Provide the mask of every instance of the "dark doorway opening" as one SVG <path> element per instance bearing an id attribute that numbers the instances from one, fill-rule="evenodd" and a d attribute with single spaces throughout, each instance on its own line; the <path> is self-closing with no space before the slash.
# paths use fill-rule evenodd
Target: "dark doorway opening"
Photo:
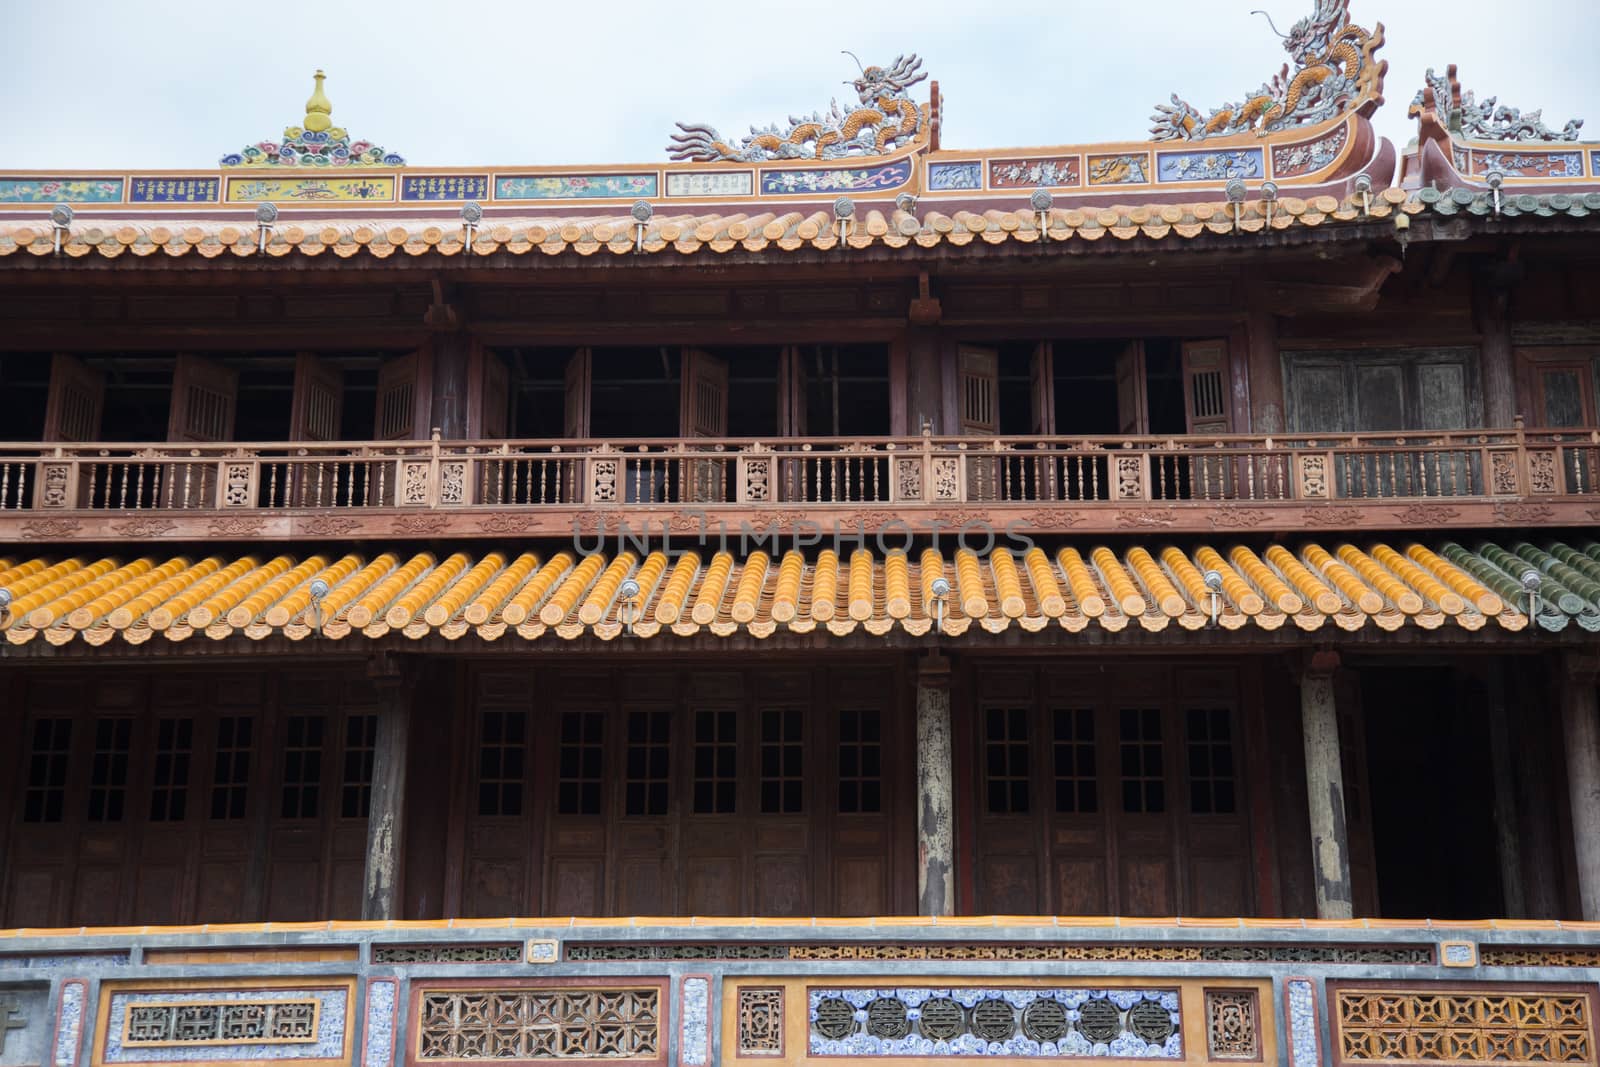
<path id="1" fill-rule="evenodd" d="M 47 353 L 17 353 L 0 357 L 0 395 L 5 397 L 8 409 L 5 433 L 5 440 L 19 442 L 36 442 L 43 439 L 46 406 L 48 399 L 52 357 Z"/>
<path id="2" fill-rule="evenodd" d="M 1362 667 L 1359 687 L 1364 714 L 1374 852 L 1381 914 L 1395 918 L 1475 919 L 1504 913 L 1503 898 L 1495 852 L 1487 710 L 1481 685 L 1455 668 L 1440 666 Z"/>

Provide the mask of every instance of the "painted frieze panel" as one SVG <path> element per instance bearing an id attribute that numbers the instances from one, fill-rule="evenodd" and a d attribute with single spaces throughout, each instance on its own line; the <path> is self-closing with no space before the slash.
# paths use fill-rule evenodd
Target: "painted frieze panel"
<path id="1" fill-rule="evenodd" d="M 170 177 L 135 177 L 130 180 L 130 201 L 134 203 L 215 203 L 218 197 L 220 178 Z"/>
<path id="2" fill-rule="evenodd" d="M 44 1063 L 51 1036 L 53 1013 L 50 1009 L 49 987 L 43 984 L 0 987 L 0 1067 L 20 1067 Z"/>
<path id="3" fill-rule="evenodd" d="M 402 177 L 401 201 L 439 201 L 482 200 L 488 196 L 488 176 L 481 174 L 410 176 Z"/>
<path id="4" fill-rule="evenodd" d="M 1348 124 L 1342 124 L 1320 138 L 1294 144 L 1274 146 L 1272 150 L 1272 167 L 1274 176 L 1281 179 L 1298 177 L 1316 172 L 1332 164 L 1339 156 L 1348 141 L 1349 129 Z"/>
<path id="5" fill-rule="evenodd" d="M 417 1062 L 553 1059 L 580 1060 L 657 1060 L 663 1050 L 662 1031 L 663 989 L 658 985 L 634 987 L 583 988 L 570 986 L 487 988 L 424 988 L 416 993 L 413 1050 Z"/>
<path id="6" fill-rule="evenodd" d="M 1543 178 L 1580 178 L 1584 177 L 1583 154 L 1577 151 L 1566 152 L 1524 151 L 1509 150 L 1504 152 L 1479 150 L 1473 152 L 1471 158 L 1472 174 L 1485 175 L 1492 171 L 1499 171 L 1508 177 Z"/>
<path id="7" fill-rule="evenodd" d="M 1246 148 L 1193 152 L 1163 152 L 1157 154 L 1158 179 L 1163 182 L 1214 181 L 1238 178 L 1264 178 L 1264 154 L 1261 148 Z"/>
<path id="8" fill-rule="evenodd" d="M 997 189 L 1048 187 L 1070 187 L 1081 185 L 1080 159 L 1075 155 L 1050 157 L 991 160 L 989 164 L 990 185 Z"/>
<path id="9" fill-rule="evenodd" d="M 901 160 L 884 166 L 861 168 L 792 170 L 764 169 L 761 173 L 761 192 L 767 194 L 795 194 L 861 191 L 896 188 L 910 180 L 912 164 L 910 160 Z"/>
<path id="10" fill-rule="evenodd" d="M 495 182 L 495 200 L 540 200 L 630 198 L 650 198 L 658 195 L 658 176 L 654 171 L 641 173 L 545 175 L 497 175 Z"/>
<path id="11" fill-rule="evenodd" d="M 1175 989 L 1148 989 L 930 987 L 808 988 L 809 1052 L 815 1056 L 874 1056 L 1109 1057 L 1132 1059 L 1178 1060 L 1183 1058 L 1179 996 Z"/>
<path id="12" fill-rule="evenodd" d="M 96 1036 L 97 1062 L 103 1064 L 137 1063 L 141 1064 L 284 1060 L 321 1065 L 348 1061 L 347 1021 L 353 997 L 353 983 L 341 982 L 336 985 L 269 984 L 218 988 L 199 988 L 191 984 L 168 987 L 147 983 L 103 984 Z"/>
<path id="13" fill-rule="evenodd" d="M 292 202 L 389 202 L 394 200 L 396 179 L 391 176 L 368 176 L 344 178 L 310 177 L 272 177 L 260 178 L 253 176 L 245 178 L 229 178 L 226 188 L 226 203 Z"/>
<path id="14" fill-rule="evenodd" d="M 1344 986 L 1332 992 L 1337 1058 L 1343 1062 L 1425 1063 L 1429 1062 L 1522 1064 L 1595 1062 L 1592 993 L 1584 990 L 1525 987 L 1517 991 L 1478 991 L 1467 988 L 1414 987 L 1393 989 Z"/>
<path id="15" fill-rule="evenodd" d="M 1239 963 L 1303 963 L 1430 966 L 1435 962 L 1434 949 L 1427 945 L 1264 944 L 1100 942 L 983 943 L 833 941 L 829 942 L 675 942 L 665 943 L 568 941 L 565 954 L 569 962 L 610 962 L 718 960 L 789 960 L 813 962 L 859 961 L 1030 962 Z"/>
<path id="16" fill-rule="evenodd" d="M 119 203 L 123 196 L 123 180 L 119 178 L 76 179 L 70 178 L 0 178 L 0 203 Z"/>
<path id="17" fill-rule="evenodd" d="M 1135 184 L 1147 184 L 1150 180 L 1150 156 L 1146 153 L 1108 155 L 1091 155 L 1087 157 L 1088 185 L 1101 186 Z"/>
<path id="18" fill-rule="evenodd" d="M 932 191 L 960 191 L 981 189 L 983 185 L 982 163 L 978 161 L 934 162 L 928 164 L 928 188 Z"/>
<path id="19" fill-rule="evenodd" d="M 668 197 L 748 196 L 754 193 L 754 175 L 751 170 L 727 172 L 669 172 L 666 177 L 667 183 L 666 192 Z"/>

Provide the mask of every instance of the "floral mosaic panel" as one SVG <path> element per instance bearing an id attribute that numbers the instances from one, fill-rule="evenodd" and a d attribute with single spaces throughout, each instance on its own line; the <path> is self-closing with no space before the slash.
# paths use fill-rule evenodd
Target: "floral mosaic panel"
<path id="1" fill-rule="evenodd" d="M 182 991 L 148 990 L 112 991 L 105 1027 L 103 1054 L 104 1063 L 190 1063 L 247 1060 L 324 1060 L 344 1058 L 349 989 L 329 988 Z"/>
<path id="2" fill-rule="evenodd" d="M 396 178 L 386 177 L 319 178 L 303 177 L 289 178 L 234 178 L 227 180 L 226 203 L 290 202 L 389 202 L 394 200 Z"/>
<path id="3" fill-rule="evenodd" d="M 668 172 L 667 177 L 667 197 L 740 196 L 747 196 L 753 194 L 754 176 L 752 171 L 694 173 L 688 172 Z"/>
<path id="4" fill-rule="evenodd" d="M 1137 154 L 1088 156 L 1087 161 L 1088 185 L 1095 186 L 1134 184 L 1144 184 L 1149 182 L 1150 163 L 1148 154 Z"/>
<path id="5" fill-rule="evenodd" d="M 1348 126 L 1340 125 L 1321 138 L 1296 144 L 1275 146 L 1273 150 L 1273 174 L 1279 178 L 1299 177 L 1319 170 L 1333 163 L 1338 157 L 1348 140 Z"/>
<path id="6" fill-rule="evenodd" d="M 32 179 L 0 178 L 0 203 L 119 203 L 123 195 L 123 182 L 121 178 L 99 179 L 70 179 L 66 178 Z"/>
<path id="7" fill-rule="evenodd" d="M 928 186 L 930 190 L 941 191 L 977 190 L 982 188 L 982 164 L 976 161 L 945 163 L 930 163 L 928 167 Z"/>
<path id="8" fill-rule="evenodd" d="M 895 188 L 910 180 L 912 163 L 907 159 L 883 166 L 866 168 L 787 170 L 768 169 L 761 172 L 761 193 L 772 194 L 829 193 Z"/>
<path id="9" fill-rule="evenodd" d="M 808 990 L 809 1052 L 815 1056 L 1029 1057 L 1102 1057 L 1166 1060 L 1183 1059 L 1179 994 L 1172 989 L 1014 988 L 899 987 L 893 988 L 813 988 Z"/>
<path id="10" fill-rule="evenodd" d="M 547 200 L 615 198 L 650 198 L 658 195 L 658 174 L 651 172 L 636 174 L 549 175 L 523 175 L 497 176 L 495 184 L 495 199 L 500 200 Z"/>
<path id="11" fill-rule="evenodd" d="M 1163 182 L 1214 181 L 1238 178 L 1264 178 L 1264 154 L 1261 148 L 1247 148 L 1207 151 L 1157 153 L 1158 179 Z"/>
<path id="12" fill-rule="evenodd" d="M 488 196 L 488 175 L 447 175 L 411 176 L 402 177 L 401 192 L 401 201 L 441 201 L 482 200 Z"/>
<path id="13" fill-rule="evenodd" d="M 1060 157 L 990 160 L 990 186 L 999 189 L 1009 188 L 1062 187 L 1078 186 L 1081 182 L 1079 158 L 1075 156 Z"/>

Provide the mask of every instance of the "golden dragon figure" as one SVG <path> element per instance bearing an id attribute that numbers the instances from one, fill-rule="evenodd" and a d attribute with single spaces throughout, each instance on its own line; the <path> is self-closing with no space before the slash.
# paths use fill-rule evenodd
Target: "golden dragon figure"
<path id="1" fill-rule="evenodd" d="M 1348 0 L 1316 0 L 1315 13 L 1295 23 L 1288 34 L 1280 34 L 1295 66 L 1286 63 L 1277 75 L 1239 103 L 1227 103 L 1206 116 L 1174 93 L 1169 104 L 1157 105 L 1151 132 L 1155 141 L 1187 140 L 1194 141 L 1252 131 L 1264 135 L 1272 131 L 1319 122 L 1333 117 L 1358 100 L 1368 100 L 1374 108 L 1381 100 L 1382 79 L 1388 64 L 1374 61 L 1374 54 L 1383 44 L 1383 25 L 1370 32 L 1348 21 Z"/>
<path id="2" fill-rule="evenodd" d="M 927 78 L 916 54 L 899 56 L 889 67 L 869 66 L 862 68 L 860 77 L 846 83 L 857 90 L 860 106 L 845 110 L 832 100 L 829 112 L 790 118 L 787 130 L 773 124 L 765 128 L 752 127 L 751 134 L 736 145 L 726 140 L 711 125 L 677 123 L 680 133 L 672 135 L 667 151 L 673 160 L 702 162 L 729 161 L 751 162 L 792 159 L 827 159 L 883 155 L 926 134 L 927 110 L 909 97 L 907 89 Z"/>

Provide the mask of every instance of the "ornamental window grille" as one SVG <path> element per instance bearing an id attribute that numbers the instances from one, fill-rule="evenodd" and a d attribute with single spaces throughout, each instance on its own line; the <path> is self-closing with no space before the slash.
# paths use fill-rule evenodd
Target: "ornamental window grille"
<path id="1" fill-rule="evenodd" d="M 876 709 L 844 709 L 839 712 L 838 745 L 838 809 L 841 814 L 876 814 L 882 812 L 882 730 L 881 713 Z"/>
<path id="2" fill-rule="evenodd" d="M 696 814 L 732 814 L 737 809 L 737 712 L 730 710 L 701 710 L 694 713 L 693 778 L 693 809 Z"/>
<path id="3" fill-rule="evenodd" d="M 760 714 L 760 811 L 764 814 L 791 814 L 803 812 L 804 804 L 804 717 L 799 709 L 764 709 Z"/>
<path id="4" fill-rule="evenodd" d="M 1055 811 L 1060 814 L 1093 814 L 1099 810 L 1095 736 L 1095 714 L 1092 708 L 1058 708 L 1052 712 L 1053 740 L 1052 750 L 1055 799 Z"/>
<path id="5" fill-rule="evenodd" d="M 599 711 L 570 711 L 561 713 L 558 757 L 557 810 L 560 815 L 601 815 L 602 807 L 604 713 Z"/>
<path id="6" fill-rule="evenodd" d="M 88 802 L 88 819 L 92 822 L 119 822 L 124 819 L 133 722 L 130 717 L 100 718 L 95 723 L 94 749 L 92 753 Z"/>
<path id="7" fill-rule="evenodd" d="M 1224 708 L 1194 708 L 1187 711 L 1185 719 L 1191 814 L 1234 814 L 1237 808 L 1237 796 L 1230 710 Z"/>
<path id="8" fill-rule="evenodd" d="M 285 721 L 285 732 L 280 814 L 285 819 L 314 819 L 318 816 L 322 773 L 322 760 L 326 720 L 322 715 L 290 715 Z"/>
<path id="9" fill-rule="evenodd" d="M 210 817 L 214 820 L 238 820 L 246 817 L 253 745 L 253 716 L 226 716 L 218 719 L 215 750 L 213 756 L 210 801 Z"/>
<path id="10" fill-rule="evenodd" d="M 666 710 L 629 711 L 627 718 L 627 738 L 624 792 L 626 814 L 630 816 L 663 816 L 668 814 L 670 798 L 670 754 L 672 712 Z"/>
<path id="11" fill-rule="evenodd" d="M 194 719 L 189 717 L 176 718 L 162 718 L 157 721 L 156 747 L 151 770 L 150 822 L 181 822 L 186 818 L 191 763 L 193 751 Z"/>
<path id="12" fill-rule="evenodd" d="M 55 823 L 63 820 L 73 721 L 67 718 L 41 718 L 34 721 L 29 754 L 27 785 L 24 793 L 23 821 L 29 823 Z"/>
<path id="13" fill-rule="evenodd" d="M 485 710 L 481 713 L 478 758 L 478 814 L 482 816 L 516 817 L 522 815 L 526 759 L 526 716 L 520 711 Z"/>
<path id="14" fill-rule="evenodd" d="M 1026 814 L 1030 809 L 1029 786 L 1029 717 L 1027 709 L 1014 707 L 989 707 L 984 713 L 984 752 L 986 772 L 986 806 L 988 814 Z"/>
<path id="15" fill-rule="evenodd" d="M 1160 710 L 1155 708 L 1124 708 L 1119 710 L 1119 722 L 1122 810 L 1126 813 L 1156 814 L 1166 812 L 1165 767 Z"/>

